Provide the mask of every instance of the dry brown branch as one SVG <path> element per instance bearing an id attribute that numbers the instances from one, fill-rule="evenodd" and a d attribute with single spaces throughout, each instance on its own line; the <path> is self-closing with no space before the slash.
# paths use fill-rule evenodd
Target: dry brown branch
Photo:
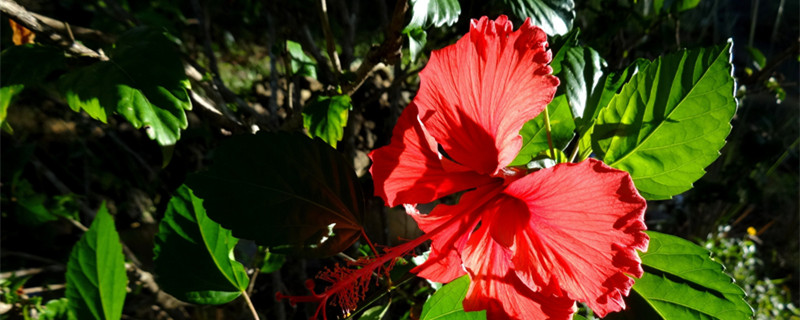
<path id="1" fill-rule="evenodd" d="M 71 29 L 76 30 L 70 27 L 65 23 L 50 19 L 41 20 L 41 16 L 32 14 L 12 0 L 0 0 L 0 11 L 10 16 L 15 22 L 36 33 L 45 36 L 44 38 L 60 46 L 64 47 L 71 53 L 80 56 L 85 56 L 102 60 L 109 60 L 102 52 L 97 52 L 66 36 L 59 30 L 67 32 Z M 81 29 L 81 34 L 86 30 Z"/>

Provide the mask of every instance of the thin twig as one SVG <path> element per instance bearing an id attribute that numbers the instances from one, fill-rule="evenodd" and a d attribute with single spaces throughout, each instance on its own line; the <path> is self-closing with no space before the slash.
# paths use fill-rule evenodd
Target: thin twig
<path id="1" fill-rule="evenodd" d="M 0 273 L 0 279 L 8 279 L 12 277 L 23 277 L 37 274 L 47 272 L 59 272 L 64 270 L 66 268 L 61 264 L 55 264 L 50 266 L 39 268 L 32 268 L 13 271 L 4 272 Z"/>
<path id="2" fill-rule="evenodd" d="M 66 48 L 71 53 L 80 56 L 85 56 L 102 60 L 109 60 L 105 55 L 89 48 L 78 42 L 72 41 L 61 34 L 51 26 L 38 19 L 24 8 L 12 0 L 0 0 L 0 11 L 10 16 L 14 21 L 35 33 L 45 35 L 50 41 Z"/>
<path id="3" fill-rule="evenodd" d="M 41 286 L 37 287 L 25 288 L 22 289 L 22 293 L 26 295 L 42 293 L 43 292 L 49 291 L 62 290 L 66 288 L 65 284 L 55 284 L 53 285 Z"/>

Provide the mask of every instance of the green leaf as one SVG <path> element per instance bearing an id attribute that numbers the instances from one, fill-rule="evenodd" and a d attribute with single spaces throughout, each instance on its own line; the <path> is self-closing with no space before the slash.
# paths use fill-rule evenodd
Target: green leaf
<path id="1" fill-rule="evenodd" d="M 602 90 L 595 90 L 588 98 L 586 103 L 587 109 L 584 110 L 584 117 L 581 125 L 578 129 L 578 133 L 580 137 L 579 144 L 580 151 L 577 161 L 582 161 L 589 157 L 592 151 L 592 143 L 591 136 L 597 117 L 602 110 L 606 108 L 613 97 L 617 94 L 624 84 L 628 83 L 633 76 L 640 70 L 646 69 L 650 65 L 650 61 L 641 58 L 636 60 L 623 70 L 619 72 L 611 72 L 605 73 L 599 81 L 603 86 Z"/>
<path id="2" fill-rule="evenodd" d="M 260 273 L 270 273 L 274 272 L 278 270 L 282 267 L 286 260 L 285 255 L 271 252 L 267 251 L 267 252 L 264 258 L 263 263 L 260 269 Z"/>
<path id="3" fill-rule="evenodd" d="M 561 62 L 561 72 L 558 76 L 562 81 L 562 87 L 565 92 L 570 109 L 578 127 L 582 127 L 593 118 L 597 106 L 589 106 L 588 103 L 591 97 L 602 93 L 602 77 L 607 64 L 597 51 L 589 47 L 575 46 L 561 49 L 566 51 L 565 59 Z"/>
<path id="4" fill-rule="evenodd" d="M 360 235 L 364 212 L 361 188 L 354 171 L 343 157 L 321 140 L 309 138 L 298 133 L 259 133 L 255 135 L 237 136 L 226 141 L 214 153 L 213 163 L 209 170 L 190 176 L 187 182 L 197 196 L 205 200 L 204 205 L 209 216 L 240 238 L 255 240 L 260 245 L 269 246 L 272 252 L 283 253 L 292 252 L 315 256 L 330 256 L 348 248 Z"/>
<path id="5" fill-rule="evenodd" d="M 181 129 L 185 129 L 188 124 L 185 110 L 191 110 L 191 104 L 187 91 L 189 84 L 177 51 L 172 42 L 160 32 L 144 28 L 137 28 L 123 34 L 115 45 L 108 53 L 110 60 L 100 62 L 64 75 L 59 81 L 69 106 L 76 111 L 83 109 L 92 117 L 103 122 L 107 121 L 108 114 L 115 112 L 121 115 L 136 128 L 145 128 L 148 136 L 163 146 L 173 145 L 179 140 Z"/>
<path id="6" fill-rule="evenodd" d="M 348 95 L 339 95 L 331 97 L 323 96 L 318 96 L 315 101 L 305 107 L 302 114 L 304 127 L 308 132 L 311 137 L 319 137 L 335 148 L 338 142 L 343 138 L 344 128 L 347 124 L 348 115 L 351 108 L 352 110 L 351 100 Z"/>
<path id="7" fill-rule="evenodd" d="M 573 0 L 503 0 L 516 17 L 523 20 L 530 17 L 534 25 L 541 27 L 548 35 L 562 35 L 568 33 L 572 28 L 573 21 L 576 15 L 574 10 L 575 4 Z"/>
<path id="8" fill-rule="evenodd" d="M 46 208 L 45 203 L 47 196 L 43 194 L 37 193 L 33 190 L 33 187 L 30 182 L 24 179 L 14 179 L 12 193 L 16 201 L 16 213 L 18 221 L 22 224 L 32 226 L 37 226 L 48 222 L 57 220 L 58 216 L 52 213 Z"/>
<path id="9" fill-rule="evenodd" d="M 249 284 L 249 279 L 242 264 L 233 259 L 233 251 L 238 241 L 231 232 L 210 219 L 203 208 L 203 200 L 195 196 L 187 186 L 181 185 L 176 191 L 169 203 L 155 239 L 154 255 L 155 271 L 158 277 L 158 282 L 163 290 L 181 300 L 197 304 L 223 304 L 231 301 L 240 296 Z M 186 267 L 187 262 L 192 263 L 190 272 Z"/>
<path id="10" fill-rule="evenodd" d="M 461 11 L 460 5 L 457 0 L 411 0 L 411 6 L 412 18 L 405 30 L 419 28 L 426 29 L 431 26 L 440 27 L 444 25 L 452 25 L 457 22 Z"/>
<path id="11" fill-rule="evenodd" d="M 543 151 L 549 150 L 549 146 L 544 121 L 544 111 L 535 118 L 525 123 L 519 133 L 523 138 L 523 143 L 518 155 L 509 166 L 517 166 L 526 164 Z M 575 126 L 565 95 L 558 95 L 547 106 L 550 117 L 551 131 L 551 138 L 556 149 L 561 149 L 565 147 L 573 137 Z"/>
<path id="12" fill-rule="evenodd" d="M 765 65 L 766 67 L 766 58 L 762 52 L 758 49 L 754 47 L 750 46 L 747 46 L 746 49 L 753 60 L 755 67 L 759 70 L 761 70 Z"/>
<path id="13" fill-rule="evenodd" d="M 725 267 L 712 259 L 706 249 L 681 238 L 650 231 L 650 242 L 648 252 L 639 254 L 646 273 L 633 285 L 634 291 L 640 295 L 658 315 L 665 319 L 748 319 L 753 317 L 753 310 L 744 300 L 745 292 L 734 283 L 732 278 L 723 272 Z"/>
<path id="14" fill-rule="evenodd" d="M 427 41 L 426 29 L 432 26 L 439 27 L 446 25 L 452 25 L 457 22 L 461 9 L 458 0 L 411 0 L 411 7 L 412 17 L 408 25 L 404 28 L 403 33 L 407 35 L 409 39 L 409 50 L 412 62 L 417 60 Z"/>
<path id="15" fill-rule="evenodd" d="M 66 280 L 66 297 L 69 301 L 69 307 L 79 319 L 120 319 L 126 294 L 127 281 L 121 243 L 112 218 L 103 203 L 90 227 L 73 248 L 67 265 Z"/>
<path id="16" fill-rule="evenodd" d="M 38 320 L 70 320 L 75 319 L 75 315 L 70 312 L 68 305 L 69 303 L 67 298 L 61 298 L 59 299 L 54 299 L 49 301 L 43 306 L 42 311 L 43 311 L 39 316 Z"/>
<path id="17" fill-rule="evenodd" d="M 737 103 L 734 97 L 734 81 L 731 74 L 731 42 L 723 46 L 679 52 L 659 58 L 643 71 L 636 74 L 610 102 L 609 106 L 601 111 L 592 134 L 592 149 L 610 166 L 629 172 L 637 188 L 644 197 L 651 200 L 668 199 L 691 188 L 693 183 L 705 174 L 704 168 L 716 159 L 731 129 L 730 122 L 736 110 Z"/>
<path id="18" fill-rule="evenodd" d="M 287 39 L 286 46 L 287 50 L 291 58 L 291 65 L 292 73 L 310 77 L 317 78 L 315 66 L 315 62 L 303 51 L 302 46 L 298 43 L 288 40 Z"/>
<path id="19" fill-rule="evenodd" d="M 471 320 L 475 320 L 486 319 L 486 310 L 474 312 L 465 312 L 463 308 L 463 302 L 468 290 L 470 281 L 468 276 L 465 275 L 450 282 L 434 293 L 425 303 L 419 320 L 460 320 L 464 319 Z"/>
<path id="20" fill-rule="evenodd" d="M 409 50 L 411 57 L 412 62 L 417 60 L 423 49 L 427 41 L 427 33 L 421 28 L 415 28 L 411 29 L 407 29 L 406 33 L 409 38 Z"/>
<path id="21" fill-rule="evenodd" d="M 391 304 L 391 300 L 385 306 L 379 305 L 380 306 L 375 306 L 364 311 L 359 320 L 380 320 L 384 318 L 388 311 Z"/>

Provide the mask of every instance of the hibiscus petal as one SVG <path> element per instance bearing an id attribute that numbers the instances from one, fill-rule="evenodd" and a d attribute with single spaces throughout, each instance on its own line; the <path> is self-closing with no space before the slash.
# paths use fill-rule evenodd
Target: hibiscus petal
<path id="1" fill-rule="evenodd" d="M 489 230 L 492 226 L 482 225 L 469 239 L 462 255 L 466 267 L 471 279 L 470 287 L 463 303 L 465 311 L 487 310 L 487 319 L 571 319 L 573 314 L 576 310 L 574 301 L 567 298 L 553 296 L 533 291 L 521 281 L 511 268 L 511 250 L 494 241 Z"/>
<path id="2" fill-rule="evenodd" d="M 463 166 L 450 162 L 445 169 L 437 151 L 437 144 L 427 132 L 418 119 L 417 114 L 417 108 L 413 102 L 402 113 L 393 131 L 392 139 L 390 144 L 373 151 L 369 155 L 374 163 L 370 169 L 375 185 L 375 193 L 382 198 L 390 207 L 406 203 L 427 203 L 452 193 L 472 188 L 486 183 L 492 178 L 467 170 Z"/>
<path id="3" fill-rule="evenodd" d="M 577 164 L 562 164 L 535 172 L 509 184 L 504 193 L 527 203 L 529 211 L 523 214 L 507 214 L 502 217 L 505 224 L 524 226 L 519 230 L 515 230 L 512 261 L 517 275 L 531 288 L 585 302 L 601 317 L 612 311 L 618 311 L 626 307 L 622 296 L 627 296 L 634 281 L 625 274 L 640 277 L 643 273 L 640 260 L 635 249 L 646 250 L 649 238 L 643 232 L 646 228 L 643 221 L 646 202 L 637 192 L 628 173 L 611 168 L 594 158 Z"/>
<path id="4" fill-rule="evenodd" d="M 490 198 L 498 194 L 501 190 L 499 181 L 466 193 L 461 198 L 457 205 L 437 205 L 431 213 L 423 215 L 413 211 L 406 210 L 416 221 L 421 230 L 431 235 L 432 243 L 428 259 L 422 264 L 411 270 L 419 276 L 433 281 L 447 283 L 465 274 L 464 273 L 460 254 L 470 234 L 479 222 L 483 206 Z"/>
<path id="5" fill-rule="evenodd" d="M 420 117 L 434 138 L 455 161 L 481 173 L 494 174 L 511 162 L 519 152 L 522 141 L 519 132 L 525 122 L 536 117 L 554 97 L 559 80 L 550 74 L 552 70 L 549 65 L 551 54 L 547 47 L 547 35 L 528 20 L 515 32 L 508 18 L 502 15 L 493 21 L 485 17 L 472 21 L 470 31 L 455 44 L 433 52 L 425 69 L 420 73 L 421 86 L 414 100 L 420 111 Z"/>

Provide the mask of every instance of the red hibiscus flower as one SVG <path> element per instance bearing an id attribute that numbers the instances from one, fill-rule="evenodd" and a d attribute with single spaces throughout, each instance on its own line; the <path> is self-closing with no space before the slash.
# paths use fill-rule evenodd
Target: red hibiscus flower
<path id="1" fill-rule="evenodd" d="M 327 303 L 337 303 L 346 314 L 356 309 L 358 300 L 363 299 L 372 273 L 385 274 L 398 256 L 405 254 L 426 241 L 432 240 L 429 260 L 411 271 L 429 280 L 447 283 L 467 273 L 471 280 L 463 308 L 468 311 L 486 310 L 489 319 L 571 319 L 577 301 L 585 302 L 599 316 L 625 308 L 624 299 L 634 282 L 629 276 L 640 277 L 643 273 L 636 249 L 646 250 L 648 242 L 643 219 L 646 202 L 637 192 L 628 173 L 611 168 L 594 159 L 575 164 L 567 163 L 529 173 L 524 169 L 507 167 L 519 152 L 522 140 L 519 131 L 525 122 L 537 116 L 553 98 L 558 82 L 548 64 L 551 59 L 544 32 L 527 20 L 516 32 L 505 15 L 492 21 L 485 17 L 472 22 L 470 32 L 453 45 L 434 52 L 420 76 L 422 80 L 418 94 L 398 119 L 390 145 L 371 152 L 376 193 L 391 206 L 403 204 L 425 233 L 421 237 L 385 251 L 382 255 L 361 259 L 346 266 L 337 265 L 320 273 L 316 278 L 332 283 L 322 293 L 313 293 L 314 281 L 307 281 L 310 296 L 275 295 L 279 299 L 289 299 L 291 303 L 314 302 L 319 304 L 314 318 L 324 315 Z M 465 190 L 457 205 L 438 205 L 430 214 L 424 215 L 416 211 L 415 204 L 428 202 Z"/>
<path id="2" fill-rule="evenodd" d="M 627 173 L 609 167 L 594 159 L 575 164 L 561 164 L 527 174 L 526 170 L 507 167 L 519 152 L 522 140 L 519 131 L 524 123 L 538 115 L 554 97 L 558 81 L 548 64 L 551 59 L 544 32 L 527 20 L 516 32 L 505 15 L 492 21 L 485 17 L 472 21 L 470 32 L 453 45 L 434 52 L 421 74 L 421 86 L 417 95 L 398 120 L 390 144 L 370 154 L 376 191 L 390 206 L 404 204 L 432 244 L 429 260 L 412 271 L 427 279 L 446 283 L 466 273 L 472 281 L 463 307 L 468 311 L 486 310 L 489 319 L 570 319 L 575 310 L 575 301 L 583 301 L 599 316 L 625 308 L 624 300 L 634 281 L 629 276 L 640 277 L 643 273 L 636 249 L 646 250 L 648 241 L 643 220 L 646 203 L 639 195 Z M 466 190 L 457 205 L 439 205 L 427 216 L 417 213 L 413 204 L 430 202 L 444 196 Z"/>

